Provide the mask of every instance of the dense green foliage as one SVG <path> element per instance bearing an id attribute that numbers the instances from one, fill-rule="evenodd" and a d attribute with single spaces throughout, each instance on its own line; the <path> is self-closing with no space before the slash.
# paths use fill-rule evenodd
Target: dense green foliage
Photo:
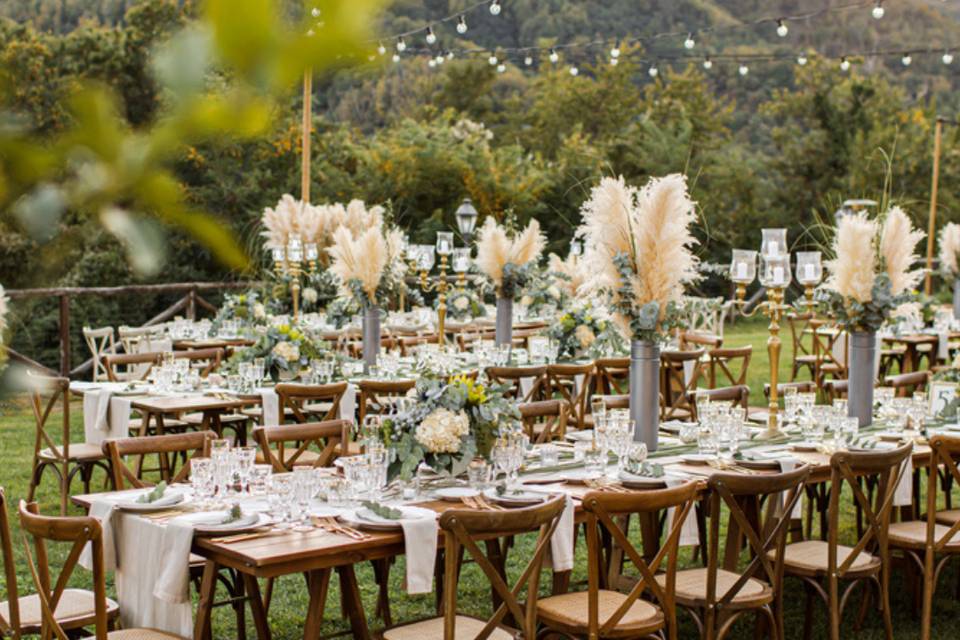
<path id="1" fill-rule="evenodd" d="M 953 113 L 955 75 L 934 56 L 918 57 L 907 70 L 893 60 L 858 60 L 850 73 L 840 73 L 835 60 L 813 57 L 805 68 L 784 62 L 758 64 L 745 79 L 727 62 L 705 73 L 698 64 L 660 64 L 661 74 L 652 80 L 635 56 L 674 53 L 683 45 L 656 41 L 646 53 L 624 45 L 623 62 L 613 68 L 600 48 L 565 54 L 581 67 L 578 77 L 540 60 L 534 74 L 513 59 L 501 75 L 482 58 L 456 58 L 432 70 L 421 60 L 388 61 L 316 79 L 311 200 L 389 202 L 395 218 L 418 241 L 432 241 L 435 230 L 453 226 L 453 211 L 465 194 L 472 197 L 482 215 L 540 220 L 550 238 L 550 250 L 561 252 L 579 219 L 578 208 L 600 175 L 621 174 L 634 183 L 673 171 L 686 172 L 701 213 L 701 254 L 706 261 L 726 261 L 732 246 L 757 246 L 760 226 L 787 225 L 798 245 L 818 243 L 818 235 L 801 233 L 829 215 L 845 197 L 889 197 L 901 203 L 920 226 L 925 227 L 930 185 L 932 132 L 935 115 Z M 175 0 L 125 1 L 19 0 L 3 4 L 5 14 L 41 28 L 0 21 L 0 65 L 13 77 L 11 99 L 36 133 L 49 136 L 70 124 L 62 97 L 80 78 L 103 82 L 117 91 L 123 116 L 135 128 L 158 121 L 171 98 L 159 90 L 148 63 L 152 51 L 188 19 Z M 190 207 L 215 214 L 257 258 L 256 226 L 260 212 L 286 192 L 299 194 L 299 95 L 291 95 L 268 136 L 249 140 L 217 140 L 182 148 L 174 168 Z M 797 2 L 606 2 L 512 0 L 496 20 L 484 11 L 472 15 L 469 36 L 482 46 L 536 44 L 733 24 L 753 17 L 797 10 Z M 807 47 L 833 56 L 843 50 L 951 44 L 960 39 L 960 24 L 941 3 L 913 1 L 890 6 L 883 21 L 872 21 L 866 11 L 846 12 L 792 25 L 789 43 L 778 42 L 769 25 L 723 31 L 704 39 L 696 51 L 751 53 Z M 6 287 L 121 284 L 136 279 L 116 241 L 86 216 L 61 218 L 53 240 L 43 241 L 10 216 L 0 215 L 0 282 Z M 233 276 L 192 240 L 168 229 L 167 261 L 151 278 L 156 281 L 219 279 Z M 53 302 L 17 305 L 14 348 L 52 360 L 56 316 Z M 75 304 L 76 325 L 142 321 L 166 302 L 91 298 Z M 427 1 L 395 2 L 384 18 L 385 33 L 415 27 L 470 4 L 459 0 Z M 941 219 L 960 218 L 952 185 L 960 174 L 956 129 L 947 127 L 941 176 Z M 460 46 L 447 25 L 438 31 L 442 47 Z M 213 89 L 230 83 L 221 73 L 207 79 Z M 702 286 L 715 292 L 723 285 L 714 277 Z M 59 36 L 56 25 L 51 8 L 61 11 Z"/>

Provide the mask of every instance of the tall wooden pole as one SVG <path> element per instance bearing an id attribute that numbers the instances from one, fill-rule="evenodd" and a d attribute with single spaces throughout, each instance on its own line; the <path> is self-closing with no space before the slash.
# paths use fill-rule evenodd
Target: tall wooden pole
<path id="1" fill-rule="evenodd" d="M 312 68 L 307 68 L 304 73 L 303 88 L 302 138 L 301 185 L 301 201 L 307 204 L 310 200 L 311 155 L 310 146 L 312 123 Z"/>
<path id="2" fill-rule="evenodd" d="M 943 118 L 938 117 L 935 126 L 935 136 L 933 158 L 932 181 L 927 245 L 927 250 L 925 284 L 925 293 L 930 296 L 932 288 L 931 284 L 932 274 L 933 256 L 935 244 L 936 219 L 939 175 Z"/>

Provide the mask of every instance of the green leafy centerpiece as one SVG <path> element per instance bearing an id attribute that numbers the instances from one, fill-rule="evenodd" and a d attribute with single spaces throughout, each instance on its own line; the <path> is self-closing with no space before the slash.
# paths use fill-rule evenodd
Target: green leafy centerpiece
<path id="1" fill-rule="evenodd" d="M 423 377 L 416 383 L 414 407 L 405 413 L 384 419 L 382 427 L 382 439 L 391 452 L 388 473 L 390 479 L 401 478 L 406 480 L 412 478 L 420 464 L 424 463 L 436 472 L 443 475 L 456 476 L 465 472 L 470 461 L 477 456 L 488 458 L 502 420 L 519 420 L 519 413 L 514 403 L 505 396 L 506 388 L 495 385 L 485 385 L 462 376 L 448 378 Z"/>
<path id="2" fill-rule="evenodd" d="M 626 343 L 617 326 L 611 319 L 608 311 L 605 307 L 586 301 L 578 304 L 555 319 L 548 329 L 548 335 L 558 343 L 558 353 L 560 359 L 571 359 L 582 356 L 593 358 L 608 356 L 623 352 L 626 348 Z"/>
<path id="3" fill-rule="evenodd" d="M 316 341 L 302 329 L 288 324 L 267 327 L 256 341 L 254 345 L 236 352 L 228 364 L 228 369 L 233 369 L 241 362 L 249 362 L 257 358 L 264 358 L 266 370 L 274 381 L 294 379 L 314 359 L 320 358 L 325 353 L 324 342 Z"/>

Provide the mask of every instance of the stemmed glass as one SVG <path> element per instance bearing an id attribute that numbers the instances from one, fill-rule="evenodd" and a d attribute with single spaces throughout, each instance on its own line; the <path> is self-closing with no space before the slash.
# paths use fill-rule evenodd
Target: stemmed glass
<path id="1" fill-rule="evenodd" d="M 192 492 L 195 498 L 197 498 L 201 506 L 205 504 L 212 498 L 215 491 L 213 480 L 213 464 L 210 458 L 193 458 L 190 462 L 190 476 Z"/>
<path id="2" fill-rule="evenodd" d="M 252 494 L 249 487 L 251 474 L 255 461 L 257 448 L 253 446 L 242 446 L 234 449 L 233 454 L 235 461 L 235 472 L 239 485 L 239 491 L 242 495 L 245 491 L 247 495 Z"/>

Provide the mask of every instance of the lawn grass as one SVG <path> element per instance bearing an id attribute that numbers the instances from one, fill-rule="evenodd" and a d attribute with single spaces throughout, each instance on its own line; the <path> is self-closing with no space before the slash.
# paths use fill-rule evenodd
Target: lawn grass
<path id="1" fill-rule="evenodd" d="M 0 404 L 0 443 L 4 464 L 0 466 L 0 486 L 6 487 L 14 536 L 17 572 L 21 593 L 33 590 L 22 550 L 22 540 L 16 522 L 16 501 L 26 496 L 34 435 L 33 419 L 28 406 L 22 399 L 12 399 Z M 302 637 L 302 627 L 307 605 L 306 589 L 302 575 L 292 575 L 278 581 L 269 615 L 274 639 L 291 640 Z M 751 320 L 726 329 L 725 346 L 754 345 L 754 352 L 748 377 L 753 405 L 763 404 L 762 385 L 768 378 L 769 367 L 765 343 L 767 334 L 765 321 Z M 956 638 L 960 604 L 955 596 L 958 577 L 955 566 L 943 574 L 934 608 L 933 638 L 946 640 Z M 434 615 L 433 595 L 409 596 L 402 590 L 403 558 L 399 558 L 391 573 L 391 598 L 394 620 L 402 621 Z M 458 586 L 459 602 L 462 611 L 480 616 L 489 616 L 489 585 L 476 566 L 466 564 Z M 919 624 L 909 605 L 909 592 L 898 569 L 891 584 L 895 638 L 900 639 L 919 637 Z M 801 638 L 804 621 L 803 590 L 798 582 L 787 583 L 785 622 L 787 638 Z M 859 596 L 854 596 L 844 623 L 842 638 L 879 639 L 885 637 L 880 615 L 873 609 L 868 613 L 865 626 L 858 634 L 853 631 L 853 617 L 859 605 Z M 357 566 L 359 581 L 371 628 L 379 628 L 383 623 L 374 617 L 376 592 L 372 571 L 366 563 Z M 340 617 L 338 589 L 334 580 L 324 627 L 325 633 L 349 633 L 347 623 Z M 218 609 L 214 615 L 214 638 L 227 640 L 237 637 L 232 611 Z M 51 475 L 46 477 L 37 497 L 43 513 L 55 514 L 58 507 L 57 493 Z M 748 617 L 735 626 L 730 638 L 753 638 L 752 618 Z M 531 536 L 518 538 L 510 557 L 527 558 L 532 544 Z M 573 581 L 577 583 L 586 579 L 584 550 L 581 539 Z M 697 638 L 696 629 L 689 617 L 681 612 L 680 638 Z M 823 627 L 826 612 L 818 605 L 812 617 L 815 628 L 814 637 L 826 637 Z M 790 356 L 789 334 L 787 332 L 780 368 L 782 381 L 788 379 Z M 73 428 L 78 437 L 82 437 L 82 418 L 79 403 L 74 403 L 71 413 Z M 840 536 L 847 541 L 853 540 L 853 516 L 849 513 Z M 74 586 L 88 586 L 89 575 L 79 569 L 73 580 Z M 693 566 L 690 549 L 682 552 L 682 566 Z M 64 550 L 56 549 L 51 557 L 53 567 L 63 556 Z M 548 570 L 542 581 L 544 595 L 550 583 Z M 511 576 L 516 578 L 517 567 L 511 567 Z M 254 636 L 248 620 L 248 635 Z"/>

